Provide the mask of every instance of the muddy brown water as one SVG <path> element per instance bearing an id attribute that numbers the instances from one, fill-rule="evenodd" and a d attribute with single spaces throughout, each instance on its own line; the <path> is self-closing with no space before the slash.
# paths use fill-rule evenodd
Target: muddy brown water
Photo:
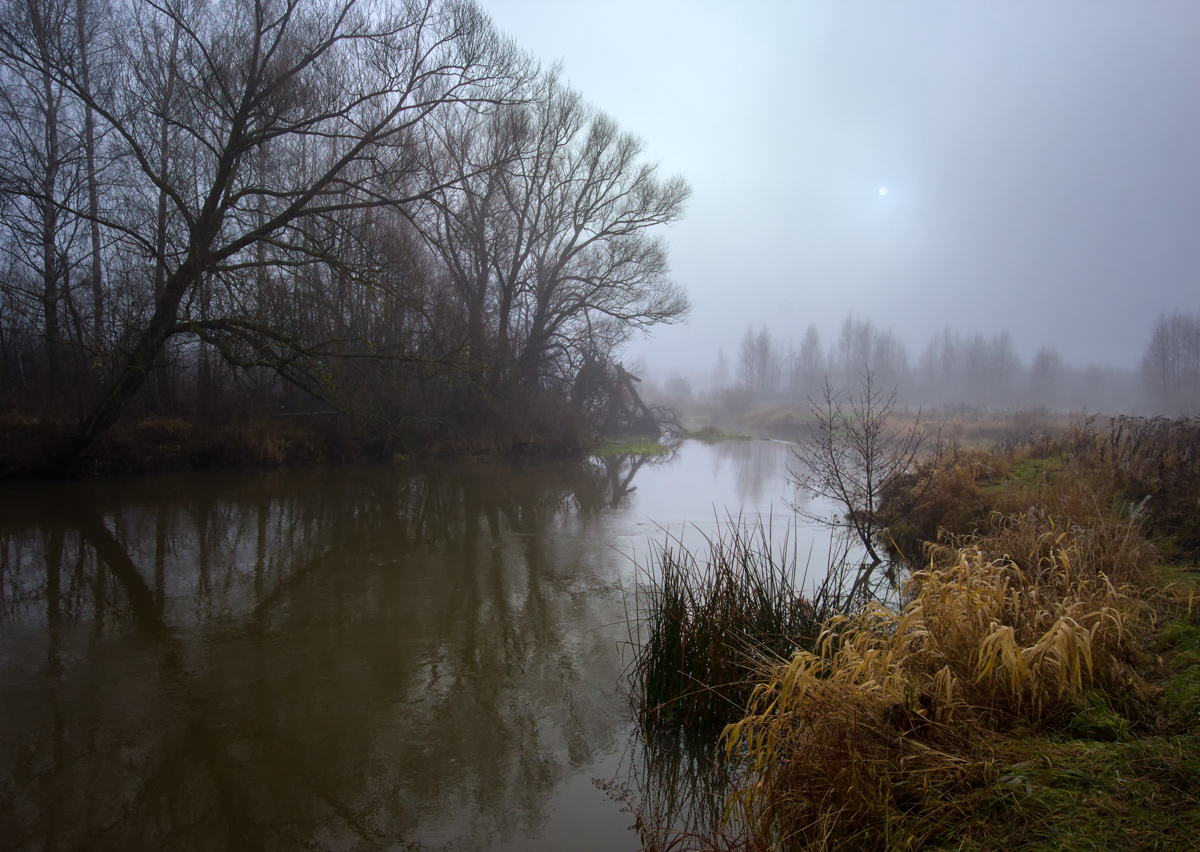
<path id="1" fill-rule="evenodd" d="M 726 511 L 790 520 L 787 445 L 758 441 L 709 446 L 689 441 L 669 460 L 615 458 L 582 463 L 524 464 L 482 461 L 272 472 L 200 473 L 0 488 L 0 849 L 638 849 L 631 815 L 593 780 L 625 784 L 647 773 L 623 673 L 629 657 L 626 616 L 636 575 L 633 560 L 667 529 L 693 543 Z"/>

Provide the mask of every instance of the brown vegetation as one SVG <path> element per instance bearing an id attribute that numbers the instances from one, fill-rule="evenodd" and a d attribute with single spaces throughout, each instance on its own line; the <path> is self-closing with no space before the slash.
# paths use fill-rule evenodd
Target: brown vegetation
<path id="1" fill-rule="evenodd" d="M 1142 610 L 1134 588 L 1114 584 L 1081 550 L 1077 541 L 1091 530 L 1046 537 L 1047 556 L 1025 571 L 1006 558 L 987 560 L 983 553 L 998 544 L 982 537 L 973 547 L 939 554 L 942 565 L 915 574 L 906 589 L 910 600 L 899 610 L 876 605 L 859 614 L 831 619 L 815 652 L 799 651 L 787 664 L 771 670 L 749 704 L 746 716 L 726 729 L 727 753 L 747 761 L 747 773 L 734 797 L 736 819 L 754 826 L 759 836 L 786 840 L 784 848 L 804 848 L 815 843 L 886 849 L 889 825 L 920 841 L 940 830 L 939 817 L 957 796 L 999 780 L 994 764 L 980 746 L 1019 727 L 1061 728 L 1089 694 L 1125 703 L 1150 697 L 1147 687 L 1131 691 L 1124 675 L 1142 628 Z"/>
<path id="2" fill-rule="evenodd" d="M 929 461 L 925 470 L 891 486 L 889 498 L 908 507 L 907 541 L 923 544 L 923 555 L 894 597 L 826 618 L 816 642 L 801 643 L 789 659 L 761 658 L 758 681 L 742 716 L 725 729 L 721 754 L 731 786 L 724 823 L 704 833 L 660 831 L 650 841 L 660 847 L 710 849 L 1143 849 L 1187 842 L 1200 828 L 1200 766 L 1194 720 L 1200 703 L 1200 616 L 1195 583 L 1162 563 L 1179 553 L 1184 530 L 1172 508 L 1200 499 L 1200 480 L 1177 473 L 1200 451 L 1191 421 L 1159 421 L 1114 420 L 1107 437 L 1085 421 L 1059 441 L 1002 451 L 958 450 Z M 918 475 L 926 478 L 918 500 L 903 500 Z"/>

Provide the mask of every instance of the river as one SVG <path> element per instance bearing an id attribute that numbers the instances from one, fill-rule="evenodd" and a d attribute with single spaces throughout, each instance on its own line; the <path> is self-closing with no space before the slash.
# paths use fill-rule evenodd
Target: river
<path id="1" fill-rule="evenodd" d="M 696 545 L 725 513 L 770 517 L 780 530 L 791 520 L 788 446 L 767 440 L 708 445 L 688 440 L 670 459 L 614 457 L 582 463 L 437 462 L 270 472 L 214 472 L 4 486 L 0 495 L 0 849 L 630 849 L 640 848 L 631 815 L 593 779 L 621 784 L 646 774 L 623 671 L 629 659 L 627 612 L 637 574 L 633 563 L 668 532 Z M 797 543 L 805 552 L 818 533 L 803 529 Z M 825 551 L 818 542 L 811 561 L 824 565 Z"/>

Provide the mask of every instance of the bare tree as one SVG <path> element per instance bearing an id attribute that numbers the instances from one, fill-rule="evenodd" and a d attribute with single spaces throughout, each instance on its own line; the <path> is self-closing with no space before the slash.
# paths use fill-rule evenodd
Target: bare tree
<path id="1" fill-rule="evenodd" d="M 729 380 L 729 371 L 727 359 L 724 352 L 723 346 L 718 346 L 717 357 L 712 376 L 712 388 L 714 392 L 724 390 L 728 384 Z"/>
<path id="2" fill-rule="evenodd" d="M 494 379 L 504 368 L 508 354 L 506 337 L 516 294 L 528 256 L 529 206 L 510 204 L 509 172 L 527 145 L 531 131 L 528 112 L 521 107 L 503 106 L 492 110 L 448 112 L 426 126 L 428 167 L 440 189 L 431 195 L 430 202 L 414 221 L 439 258 L 467 316 L 467 353 L 475 372 L 481 376 L 490 370 Z M 531 100 L 547 93 L 530 92 Z"/>
<path id="3" fill-rule="evenodd" d="M 76 185 L 75 153 L 66 117 L 70 107 L 63 87 L 55 75 L 55 58 L 63 50 L 62 33 L 70 20 L 71 9 L 64 0 L 19 0 L 5 7 L 2 25 L 25 45 L 24 62 L 3 62 L 4 81 L 0 91 L 0 113 L 3 117 L 3 155 L 0 159 L 0 188 L 9 198 L 9 210 L 4 223 L 8 232 L 3 242 L 17 276 L 16 287 L 40 307 L 43 354 L 51 383 L 58 384 L 62 377 L 63 330 L 60 323 L 74 232 L 70 219 L 63 214 Z"/>
<path id="4" fill-rule="evenodd" d="M 738 376 L 740 385 L 754 395 L 761 397 L 771 394 L 778 386 L 781 371 L 780 354 L 765 326 L 756 334 L 748 327 L 740 345 L 738 361 Z"/>
<path id="5" fill-rule="evenodd" d="M 1159 411 L 1174 413 L 1195 412 L 1200 405 L 1200 315 L 1194 316 L 1176 311 L 1159 315 L 1141 360 L 1140 367 L 1144 390 L 1153 408 Z"/>
<path id="6" fill-rule="evenodd" d="M 845 319 L 829 364 L 838 387 L 848 390 L 856 385 L 863 371 L 868 370 L 877 376 L 882 386 L 900 386 L 908 380 L 908 356 L 906 348 L 890 329 L 881 331 L 869 320 L 857 320 L 851 315 Z"/>
<path id="7" fill-rule="evenodd" d="M 96 148 L 97 136 L 94 112 L 90 104 L 93 85 L 91 66 L 92 38 L 95 17 L 91 15 L 93 0 L 76 0 L 76 29 L 80 84 L 88 94 L 83 103 L 84 115 L 83 136 L 87 189 L 86 217 L 88 221 L 89 251 L 88 278 L 92 299 L 92 350 L 97 353 L 104 348 L 104 294 L 100 215 L 100 194 Z"/>
<path id="8" fill-rule="evenodd" d="M 49 86 L 91 109 L 131 167 L 129 198 L 165 198 L 168 210 L 163 228 L 146 221 L 135 202 L 106 225 L 118 231 L 126 249 L 154 259 L 163 271 L 148 313 L 124 330 L 130 345 L 113 385 L 82 423 L 63 463 L 75 465 L 134 398 L 169 338 L 208 332 L 304 347 L 238 315 L 206 321 L 182 314 L 209 276 L 237 276 L 265 263 L 276 269 L 335 262 L 318 239 L 321 224 L 345 211 L 404 207 L 433 189 L 422 182 L 414 147 L 417 127 L 436 112 L 462 104 L 506 101 L 520 72 L 514 53 L 473 3 L 427 0 L 387 3 L 370 0 L 215 0 L 205 3 L 129 0 L 113 12 L 123 19 L 128 37 L 110 43 L 103 61 L 117 70 L 118 84 L 100 89 L 85 79 L 72 47 L 52 44 L 47 48 L 7 23 L 0 26 L 0 53 L 11 66 L 45 73 Z M 263 155 L 292 167 L 276 170 L 268 184 L 253 165 Z M 163 127 L 179 138 L 164 147 Z"/>
<path id="9" fill-rule="evenodd" d="M 1050 407 L 1060 403 L 1058 396 L 1064 371 L 1062 358 L 1057 349 L 1043 346 L 1037 352 L 1029 369 L 1029 390 L 1030 398 L 1034 405 Z"/>
<path id="10" fill-rule="evenodd" d="M 435 124 L 432 166 L 444 187 L 415 221 L 443 260 L 468 313 L 471 356 L 489 355 L 492 387 L 533 389 L 546 380 L 564 383 L 588 359 L 608 360 L 638 330 L 679 320 L 689 308 L 682 290 L 670 280 L 665 245 L 652 231 L 679 219 L 690 190 L 680 177 L 659 181 L 654 166 L 640 162 L 642 142 L 587 106 L 580 96 L 560 83 L 554 70 L 539 79 L 528 104 L 493 109 L 480 116 L 452 116 L 453 124 Z"/>
<path id="11" fill-rule="evenodd" d="M 896 389 L 884 393 L 869 370 L 862 373 L 859 390 L 843 399 L 827 380 L 820 400 L 810 400 L 811 419 L 807 435 L 798 442 L 794 455 L 796 464 L 788 470 L 794 481 L 814 495 L 837 504 L 841 514 L 834 519 L 797 504 L 792 507 L 804 517 L 827 526 L 851 532 L 867 555 L 851 596 L 869 583 L 871 574 L 884 561 L 879 552 L 879 537 L 890 521 L 881 514 L 881 499 L 888 483 L 910 472 L 929 436 L 919 412 L 911 424 L 898 428 L 890 420 L 896 405 Z"/>
<path id="12" fill-rule="evenodd" d="M 827 373 L 825 356 L 818 331 L 811 323 L 807 328 L 799 349 L 791 364 L 790 389 L 794 399 L 801 401 L 818 392 L 824 377 Z"/>
<path id="13" fill-rule="evenodd" d="M 651 230 L 681 219 L 690 188 L 680 176 L 658 181 L 655 165 L 641 162 L 642 142 L 631 134 L 622 132 L 610 118 L 586 108 L 575 93 L 555 87 L 536 119 L 542 141 L 525 160 L 514 187 L 521 205 L 530 204 L 537 214 L 530 241 L 530 263 L 521 287 L 522 300 L 508 336 L 520 347 L 514 379 L 528 389 L 576 359 L 594 354 L 609 357 L 636 332 L 658 324 L 680 321 L 690 308 L 684 291 L 670 279 L 665 242 Z"/>

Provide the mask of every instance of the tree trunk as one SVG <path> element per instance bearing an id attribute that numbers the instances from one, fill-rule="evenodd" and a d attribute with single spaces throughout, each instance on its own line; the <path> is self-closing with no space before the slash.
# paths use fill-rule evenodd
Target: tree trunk
<path id="1" fill-rule="evenodd" d="M 93 110 L 90 101 L 90 66 L 86 28 L 87 0 L 77 0 L 77 25 L 79 44 L 81 82 L 89 98 L 85 103 L 84 120 L 84 138 L 88 195 L 88 215 L 90 220 L 91 264 L 90 279 L 93 301 L 93 338 L 92 345 L 95 351 L 100 352 L 104 349 L 103 319 L 104 297 L 102 278 L 99 213 L 99 192 L 95 160 L 95 127 Z"/>
<path id="2" fill-rule="evenodd" d="M 153 315 L 138 339 L 128 360 L 110 391 L 82 425 L 58 464 L 62 473 L 70 473 L 75 470 L 105 431 L 113 425 L 144 383 L 166 341 L 174 332 L 180 304 L 186 292 L 199 282 L 206 267 L 207 248 L 201 248 L 193 242 L 193 247 L 184 263 L 166 280 Z"/>
<path id="3" fill-rule="evenodd" d="M 176 17 L 168 63 L 166 84 L 161 104 L 161 122 L 158 154 L 159 158 L 158 164 L 160 187 L 158 195 L 156 224 L 154 296 L 157 303 L 162 300 L 167 276 L 166 249 L 167 241 L 167 215 L 168 197 L 164 187 L 169 183 L 170 154 L 169 121 L 177 75 L 178 53 L 181 36 L 181 21 Z M 162 364 L 155 367 L 153 392 L 160 405 L 170 393 L 169 380 Z"/>
<path id="4" fill-rule="evenodd" d="M 58 215 L 55 199 L 58 167 L 58 137 L 56 96 L 47 64 L 43 66 L 44 136 L 46 147 L 46 165 L 43 173 L 41 206 L 42 274 L 43 278 L 42 301 L 45 319 L 45 335 L 46 353 L 50 382 L 56 387 L 61 379 L 59 347 L 61 337 L 58 319 L 58 283 L 59 279 L 56 246 Z"/>

